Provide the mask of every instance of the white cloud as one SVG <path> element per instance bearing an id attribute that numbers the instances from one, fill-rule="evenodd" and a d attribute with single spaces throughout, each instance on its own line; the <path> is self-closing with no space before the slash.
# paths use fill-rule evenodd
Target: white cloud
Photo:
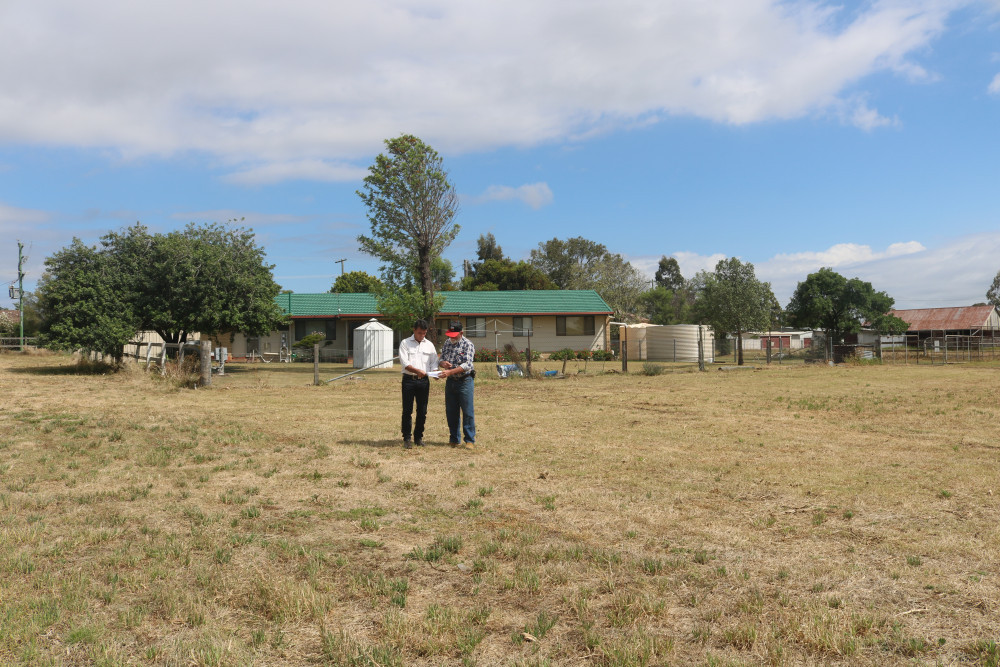
<path id="1" fill-rule="evenodd" d="M 857 277 L 872 283 L 876 290 L 885 291 L 894 298 L 898 308 L 917 308 L 970 305 L 985 300 L 985 293 L 1000 267 L 1000 232 L 988 232 L 950 239 L 932 248 L 917 241 L 892 243 L 883 250 L 874 250 L 868 245 L 852 243 L 837 244 L 824 250 L 782 254 L 760 261 L 753 261 L 758 279 L 771 282 L 773 291 L 781 304 L 786 305 L 799 282 L 821 267 L 829 267 L 849 278 Z M 719 260 L 728 258 L 722 254 L 703 255 L 691 252 L 676 252 L 671 255 L 676 258 L 684 278 L 691 278 L 700 270 L 712 271 Z M 629 258 L 635 267 L 651 277 L 655 272 L 660 257 Z"/>
<path id="2" fill-rule="evenodd" d="M 733 125 L 835 112 L 847 103 L 850 121 L 870 129 L 890 122 L 876 110 L 850 104 L 849 98 L 873 72 L 890 72 L 911 80 L 933 80 L 914 57 L 945 30 L 948 15 L 966 0 L 879 0 L 851 10 L 813 0 L 624 0 L 620 2 L 548 3 L 522 0 L 494 3 L 442 0 L 416 4 L 399 0 L 279 3 L 256 0 L 101 2 L 8 0 L 0 10 L 0 143 L 111 149 L 125 158 L 192 151 L 207 154 L 234 172 L 233 181 L 254 184 L 289 178 L 340 180 L 359 176 L 355 164 L 366 164 L 385 138 L 405 131 L 420 135 L 440 150 L 454 153 L 569 139 L 676 115 L 695 116 Z"/>
<path id="3" fill-rule="evenodd" d="M 553 203 L 554 197 L 552 192 L 545 181 L 516 187 L 494 185 L 490 186 L 480 195 L 467 198 L 472 204 L 477 204 L 495 201 L 506 201 L 515 200 L 521 202 L 536 210 Z"/>
<path id="4" fill-rule="evenodd" d="M 991 82 L 988 87 L 988 92 L 992 94 L 1000 94 L 1000 74 L 997 74 Z"/>
<path id="5" fill-rule="evenodd" d="M 245 185 L 266 185 L 291 180 L 307 180 L 327 182 L 354 181 L 364 179 L 368 170 L 350 165 L 333 163 L 320 160 L 300 160 L 287 162 L 276 162 L 231 173 L 224 179 L 230 182 Z"/>
<path id="6" fill-rule="evenodd" d="M 682 275 L 687 279 L 691 278 L 700 271 L 714 271 L 718 262 L 728 258 L 727 254 L 717 253 L 709 255 L 702 255 L 691 252 L 683 251 L 672 253 L 672 255 L 677 261 Z"/>
<path id="7" fill-rule="evenodd" d="M 870 131 L 882 127 L 899 125 L 898 118 L 888 118 L 882 115 L 876 110 L 869 108 L 865 102 L 860 102 L 855 104 L 847 119 L 850 124 L 866 131 Z"/>
<path id="8" fill-rule="evenodd" d="M 806 251 L 797 253 L 776 255 L 757 267 L 758 274 L 764 273 L 775 277 L 786 274 L 799 274 L 804 275 L 821 267 L 828 267 L 832 268 L 847 267 L 865 262 L 919 252 L 925 250 L 924 246 L 915 240 L 901 243 L 894 243 L 881 252 L 874 251 L 869 245 L 850 243 L 837 244 L 823 251 Z"/>
<path id="9" fill-rule="evenodd" d="M 952 239 L 939 246 L 917 252 L 884 257 L 852 267 L 849 277 L 858 277 L 872 283 L 876 289 L 885 291 L 895 299 L 897 308 L 921 308 L 969 305 L 986 301 L 985 294 L 1000 266 L 1000 232 L 989 232 Z"/>
<path id="10" fill-rule="evenodd" d="M 50 215 L 48 212 L 31 209 L 25 209 L 6 205 L 0 202 L 0 229 L 7 228 L 4 230 L 16 230 L 18 225 L 30 224 L 44 222 L 50 219 Z M 22 231 L 25 229 L 21 227 Z"/>
<path id="11" fill-rule="evenodd" d="M 1000 231 L 951 239 L 938 246 L 929 248 L 916 241 L 893 243 L 883 251 L 874 251 L 870 246 L 850 243 L 838 244 L 825 250 L 777 255 L 756 265 L 758 278 L 771 282 L 773 291 L 782 304 L 786 304 L 798 283 L 811 273 L 822 267 L 829 267 L 849 278 L 857 277 L 872 283 L 877 290 L 885 291 L 896 300 L 896 307 L 909 308 L 968 305 L 985 300 L 984 295 L 1000 265 L 997 259 L 1000 248 Z"/>

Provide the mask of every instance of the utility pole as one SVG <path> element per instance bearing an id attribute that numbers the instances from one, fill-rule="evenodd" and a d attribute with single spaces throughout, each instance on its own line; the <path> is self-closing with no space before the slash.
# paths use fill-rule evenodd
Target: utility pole
<path id="1" fill-rule="evenodd" d="M 23 279 L 25 275 L 23 268 L 24 263 L 27 261 L 27 257 L 23 255 L 24 244 L 18 241 L 18 250 L 19 254 L 18 267 L 18 305 L 20 324 L 20 351 L 24 352 L 24 322 L 23 299 Z"/>
<path id="2" fill-rule="evenodd" d="M 346 261 L 346 257 L 345 259 L 337 260 L 333 263 L 339 263 L 341 266 L 341 275 L 344 275 L 344 264 Z"/>

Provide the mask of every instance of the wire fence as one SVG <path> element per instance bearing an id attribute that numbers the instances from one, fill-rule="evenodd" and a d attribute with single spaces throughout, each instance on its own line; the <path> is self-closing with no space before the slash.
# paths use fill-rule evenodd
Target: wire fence
<path id="1" fill-rule="evenodd" d="M 2 337 L 0 340 L 0 349 L 12 350 L 10 349 L 22 350 L 28 348 L 32 348 L 36 347 L 37 339 L 32 337 L 27 337 L 23 338 L 17 337 Z"/>
<path id="2" fill-rule="evenodd" d="M 918 334 L 889 337 L 877 344 L 876 355 L 880 357 L 883 363 L 918 364 L 922 363 L 935 364 L 967 363 L 978 361 L 996 361 L 1000 356 L 1000 332 L 992 330 L 985 330 L 974 334 L 944 334 L 936 336 L 922 336 Z"/>

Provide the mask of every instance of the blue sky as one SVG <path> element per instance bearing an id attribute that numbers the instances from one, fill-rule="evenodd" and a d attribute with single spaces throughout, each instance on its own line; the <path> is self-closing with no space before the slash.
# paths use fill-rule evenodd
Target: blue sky
<path id="1" fill-rule="evenodd" d="M 105 232 L 140 221 L 156 231 L 236 218 L 255 229 L 282 286 L 300 292 L 326 291 L 341 268 L 377 273 L 377 261 L 358 252 L 356 237 L 369 229 L 356 189 L 386 137 L 415 133 L 440 151 L 461 198 L 460 235 L 445 254 L 459 270 L 481 233 L 492 232 L 508 255 L 519 260 L 545 239 L 583 235 L 621 253 L 650 277 L 660 256 L 676 256 L 686 278 L 730 255 L 752 262 L 783 304 L 806 274 L 826 265 L 891 293 L 900 308 L 965 305 L 981 301 L 1000 265 L 1000 4 L 997 0 L 897 0 L 831 3 L 790 0 L 653 0 L 486 3 L 460 0 L 345 2 L 98 2 L 11 0 L 0 5 L 0 226 L 0 281 L 15 280 L 18 239 L 28 247 L 27 287 L 34 287 L 47 257 L 77 236 L 92 244 Z"/>

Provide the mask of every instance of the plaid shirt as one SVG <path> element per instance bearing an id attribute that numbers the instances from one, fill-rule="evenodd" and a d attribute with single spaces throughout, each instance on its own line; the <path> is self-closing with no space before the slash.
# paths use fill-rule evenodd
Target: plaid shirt
<path id="1" fill-rule="evenodd" d="M 475 348 L 471 341 L 463 335 L 458 341 L 449 337 L 443 344 L 441 350 L 440 361 L 447 361 L 454 367 L 462 367 L 466 374 L 472 371 L 474 368 L 473 364 L 475 352 Z"/>

